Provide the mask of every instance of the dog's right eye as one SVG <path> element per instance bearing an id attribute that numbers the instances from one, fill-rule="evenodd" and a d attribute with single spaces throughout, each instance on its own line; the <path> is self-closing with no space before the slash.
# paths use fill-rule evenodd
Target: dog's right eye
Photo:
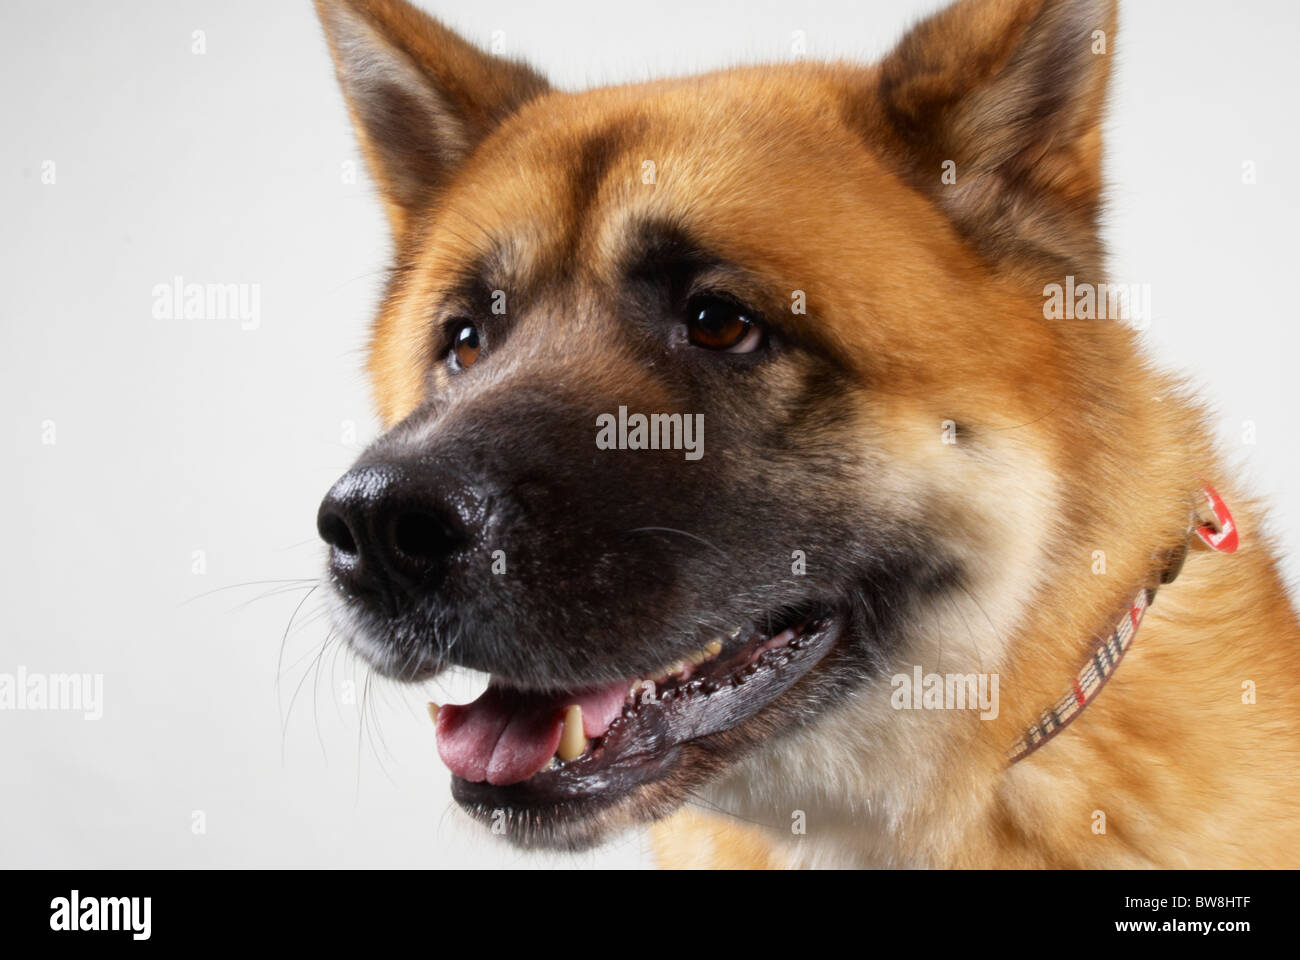
<path id="1" fill-rule="evenodd" d="M 476 326 L 472 323 L 465 321 L 455 324 L 452 340 L 452 344 L 450 352 L 456 365 L 462 369 L 467 369 L 477 361 L 480 351 L 480 338 Z"/>

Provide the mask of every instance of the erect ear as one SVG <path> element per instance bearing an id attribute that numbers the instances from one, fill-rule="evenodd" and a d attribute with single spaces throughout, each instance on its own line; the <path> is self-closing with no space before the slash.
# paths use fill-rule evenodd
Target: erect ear
<path id="1" fill-rule="evenodd" d="M 913 186 L 930 196 L 959 229 L 990 260 L 1008 270 L 1018 265 L 1098 280 L 1104 257 L 1097 224 L 1101 200 L 1102 122 L 1117 19 L 1117 0 L 962 0 L 915 26 L 879 67 L 874 80 L 880 112 L 871 122 Z"/>
<path id="2" fill-rule="evenodd" d="M 545 79 L 525 65 L 486 54 L 403 0 L 315 0 L 353 121 L 370 169 L 379 184 L 394 231 L 400 238 L 416 210 L 428 204 L 478 142 L 520 105 L 549 89 Z"/>

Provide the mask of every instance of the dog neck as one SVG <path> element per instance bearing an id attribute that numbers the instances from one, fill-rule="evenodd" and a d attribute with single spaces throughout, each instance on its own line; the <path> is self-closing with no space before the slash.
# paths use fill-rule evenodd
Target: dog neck
<path id="1" fill-rule="evenodd" d="M 1083 727 L 1074 728 L 1044 749 L 1038 749 L 1074 718 L 1033 739 L 1026 732 L 1053 702 L 1047 689 L 1073 694 L 1081 657 L 1077 653 L 1067 670 L 1068 657 L 1049 658 L 1056 671 L 1008 672 L 1002 695 L 1013 695 L 1016 708 L 989 724 L 968 713 L 887 710 L 888 686 L 880 682 L 859 701 L 827 717 L 814 736 L 794 736 L 738 767 L 738 774 L 716 787 L 709 796 L 719 807 L 761 826 L 754 828 L 775 848 L 774 863 L 809 866 L 983 866 L 1076 865 L 1087 862 L 1071 851 L 1025 854 L 999 834 L 1031 829 L 1041 804 L 1054 802 L 1065 781 L 1074 782 L 1072 802 L 1088 803 L 1071 772 L 1080 753 L 1095 749 Z M 1155 612 L 1142 637 L 1162 656 L 1175 620 L 1200 636 L 1206 626 L 1187 617 L 1188 595 L 1219 589 L 1202 571 L 1235 547 L 1236 520 L 1211 508 L 1218 496 L 1209 490 L 1186 540 L 1148 555 L 1163 556 L 1124 613 L 1129 628 L 1118 653 L 1128 650 L 1156 587 L 1169 608 L 1167 617 Z M 1107 713 L 1122 714 L 1121 725 L 1134 711 L 1133 688 L 1151 668 L 1138 665 L 1126 690 L 1113 690 L 1091 728 L 1107 725 Z M 1053 625 L 1050 616 L 1033 625 L 1040 639 L 1023 645 L 1043 648 Z M 1095 682 L 1080 683 L 1090 704 L 1120 658 Z M 1189 551 L 1199 555 L 1186 565 L 1197 570 L 1189 582 L 1175 584 Z M 941 635 L 954 624 L 940 612 L 935 626 L 926 633 Z M 809 824 L 805 835 L 791 835 L 787 820 Z M 1087 635 L 1114 642 L 1114 634 L 1094 629 Z M 1079 815 L 1086 831 L 1092 806 Z M 1208 598 L 1194 607 L 1213 607 L 1217 601 Z M 1059 767 L 1064 780 L 1049 783 Z M 1146 863 L 1134 852 L 1133 865 Z"/>
<path id="2" fill-rule="evenodd" d="M 1155 600 L 1157 589 L 1176 580 L 1183 567 L 1189 549 L 1197 548 L 1226 553 L 1235 553 L 1239 543 L 1239 533 L 1226 505 L 1213 488 L 1203 484 L 1204 504 L 1192 504 L 1189 510 L 1189 524 L 1184 539 L 1167 553 L 1163 564 L 1139 590 L 1110 633 L 1098 638 L 1089 656 L 1071 681 L 1069 690 L 1058 701 L 1048 706 L 1013 744 L 1009 751 L 1010 763 L 1016 763 L 1038 750 L 1066 728 L 1095 699 L 1134 641 L 1146 610 Z"/>

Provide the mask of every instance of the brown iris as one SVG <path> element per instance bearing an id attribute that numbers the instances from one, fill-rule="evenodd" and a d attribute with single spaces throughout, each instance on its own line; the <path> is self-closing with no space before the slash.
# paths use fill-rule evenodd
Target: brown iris
<path id="1" fill-rule="evenodd" d="M 476 327 L 471 323 L 466 322 L 459 325 L 453 337 L 452 352 L 458 366 L 462 368 L 467 368 L 471 366 L 477 361 L 480 351 L 480 339 Z"/>
<path id="2" fill-rule="evenodd" d="M 689 340 L 693 345 L 712 350 L 726 350 L 738 352 L 745 352 L 756 347 L 761 335 L 758 327 L 741 306 L 714 297 L 699 297 L 691 300 L 687 307 L 687 324 Z"/>

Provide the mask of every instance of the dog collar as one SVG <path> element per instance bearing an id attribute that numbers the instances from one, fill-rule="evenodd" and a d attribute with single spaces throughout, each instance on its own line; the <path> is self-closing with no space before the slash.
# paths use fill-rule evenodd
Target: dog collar
<path id="1" fill-rule="evenodd" d="M 1235 553 L 1239 544 L 1239 532 L 1224 501 L 1211 486 L 1202 482 L 1205 504 L 1191 507 L 1189 526 L 1184 541 L 1168 554 L 1157 584 L 1141 589 L 1110 634 L 1098 640 L 1089 658 L 1072 680 L 1071 689 L 1061 699 L 1041 713 L 1009 750 L 1009 762 L 1013 764 L 1034 752 L 1058 734 L 1092 702 L 1115 670 L 1132 643 L 1146 611 L 1154 601 L 1157 586 L 1172 582 L 1180 573 L 1189 547 L 1207 548 L 1222 553 Z"/>

